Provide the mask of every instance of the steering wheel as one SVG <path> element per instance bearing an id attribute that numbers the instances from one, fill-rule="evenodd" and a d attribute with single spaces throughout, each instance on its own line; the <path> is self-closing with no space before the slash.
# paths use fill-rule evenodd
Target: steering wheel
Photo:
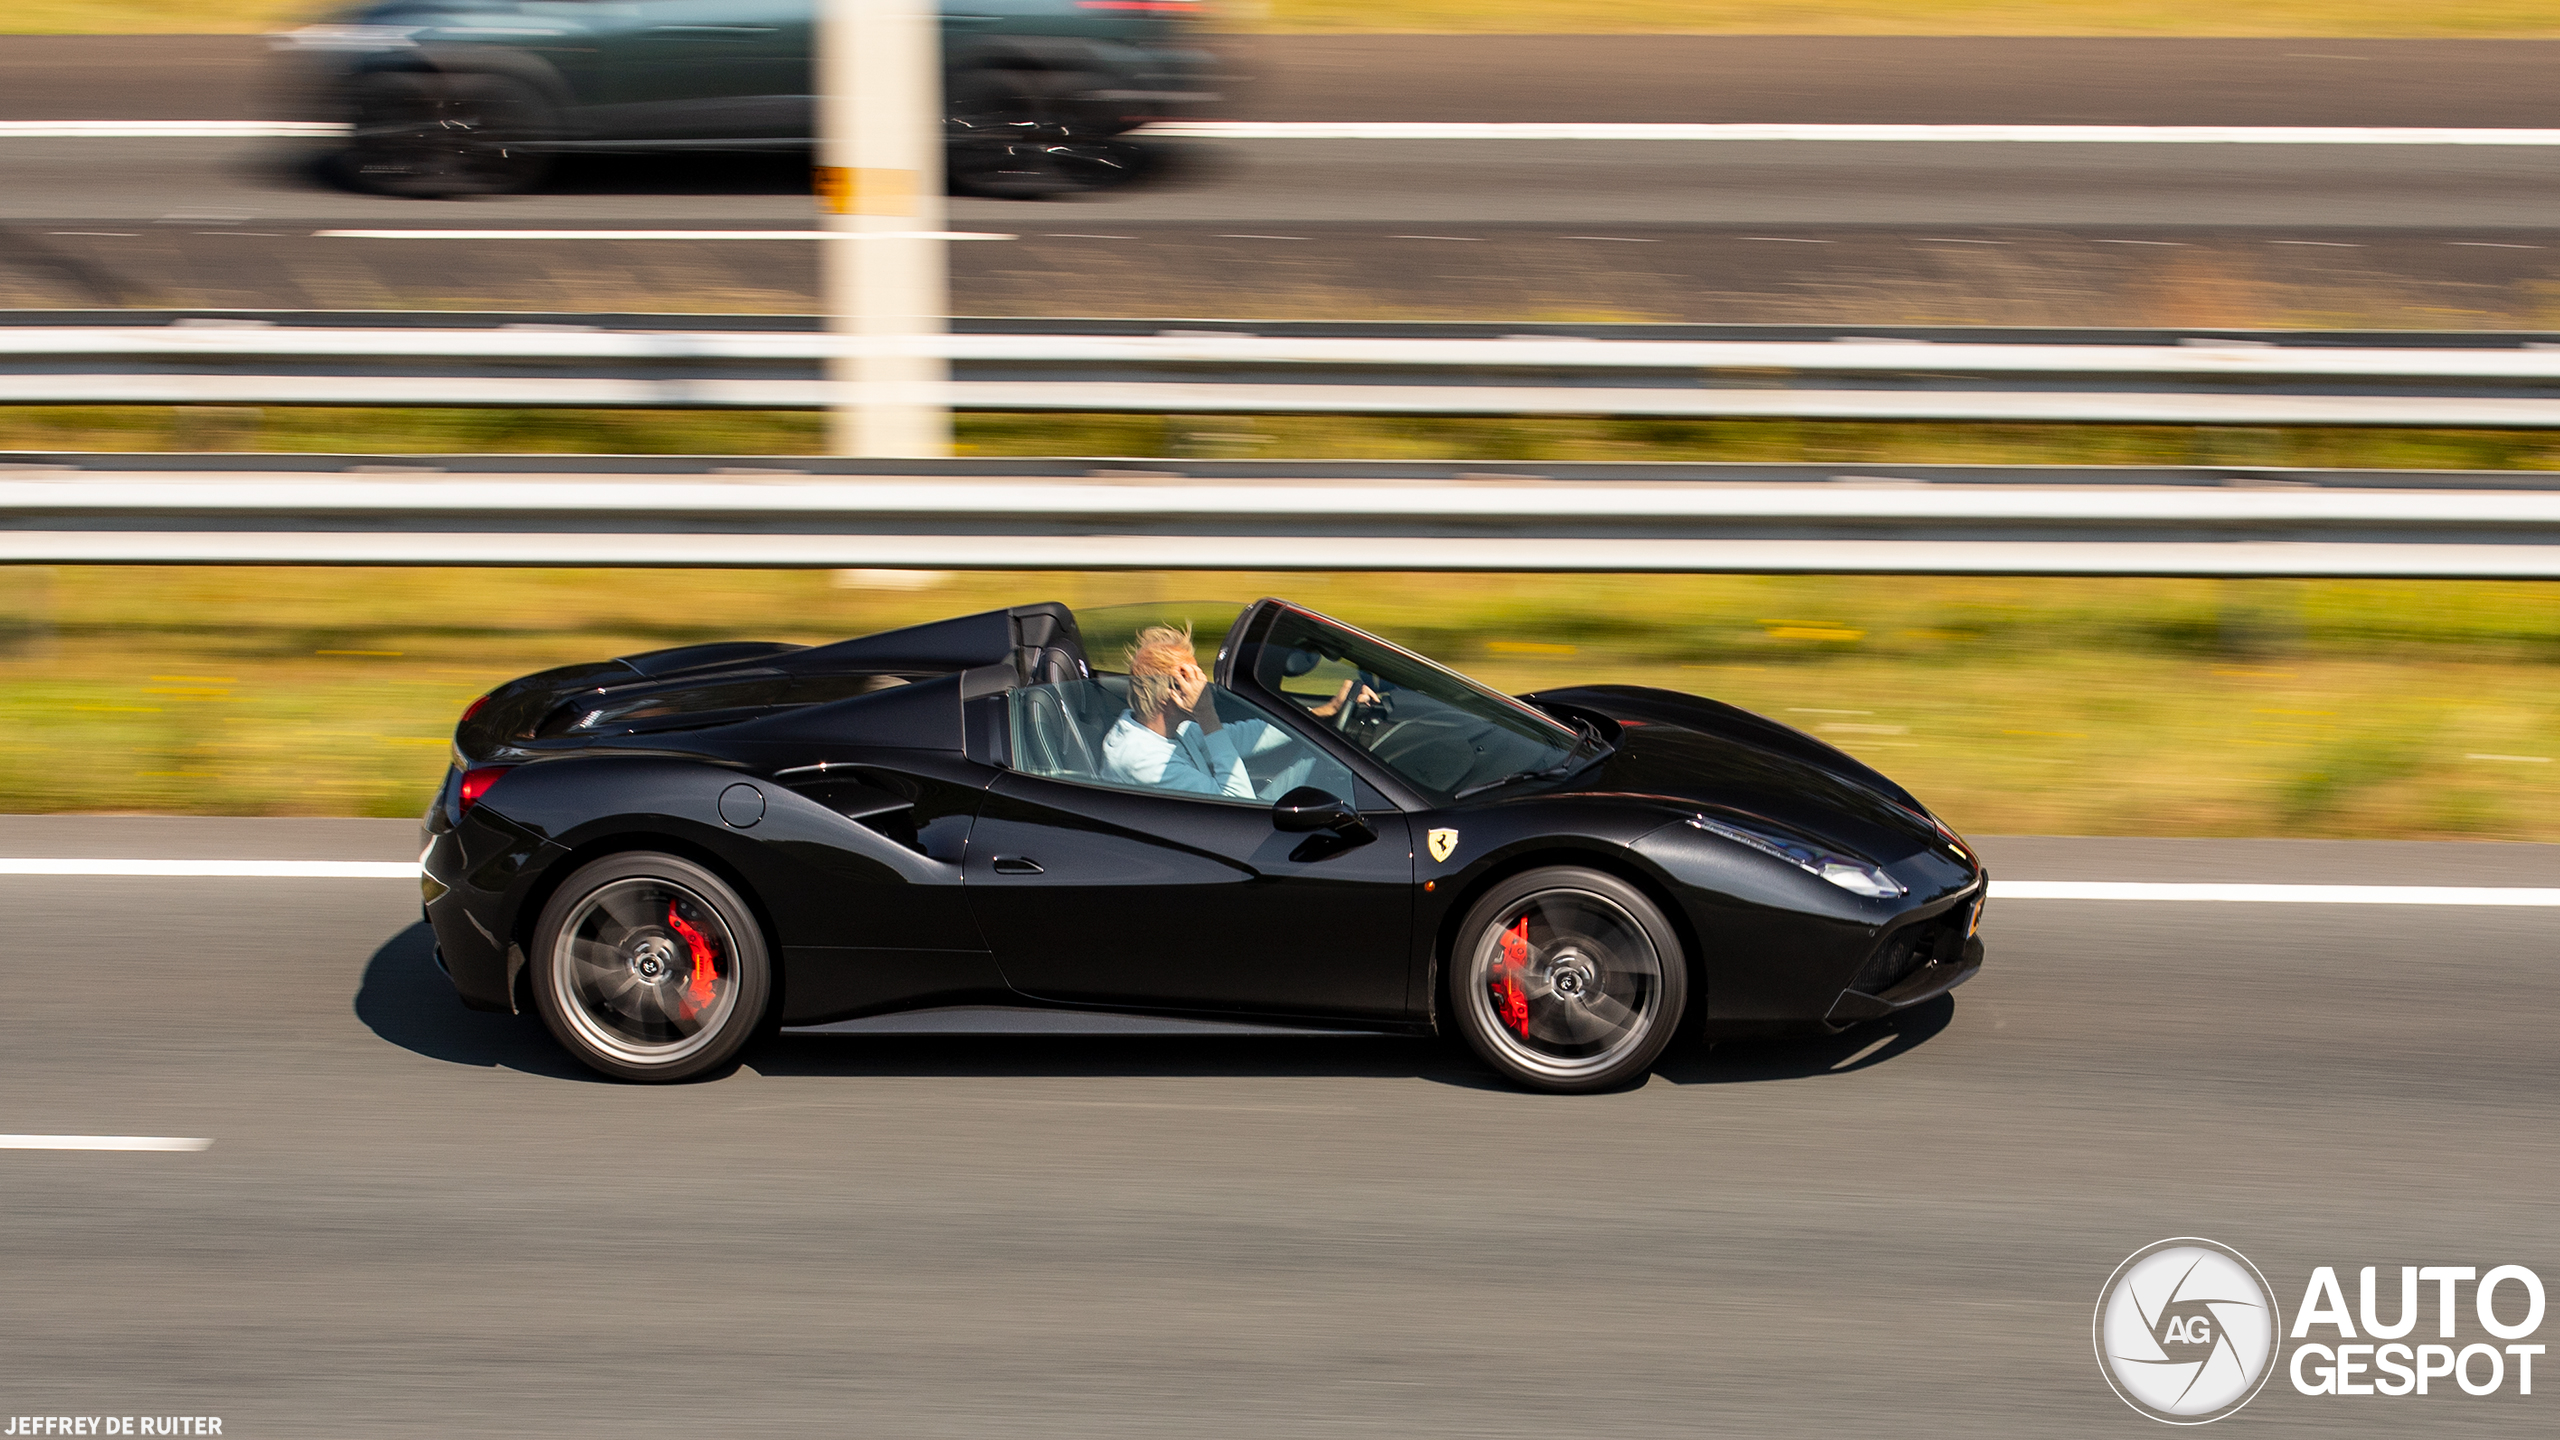
<path id="1" fill-rule="evenodd" d="M 1363 670 L 1357 672 L 1352 692 L 1333 718 L 1338 732 L 1358 742 L 1370 736 L 1393 716 L 1394 704 L 1392 689 L 1371 672 Z M 1364 693 L 1376 696 L 1372 699 L 1362 699 Z"/>

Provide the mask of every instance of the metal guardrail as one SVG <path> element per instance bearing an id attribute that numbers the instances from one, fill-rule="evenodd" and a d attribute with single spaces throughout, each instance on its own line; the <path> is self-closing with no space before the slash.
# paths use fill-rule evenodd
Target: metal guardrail
<path id="1" fill-rule="evenodd" d="M 0 403 L 720 408 L 819 409 L 845 398 L 822 374 L 831 358 L 919 348 L 952 360 L 957 378 L 913 397 L 962 409 L 1008 411 L 1667 416 L 2007 422 L 2560 428 L 2560 347 L 2538 338 L 2502 346 L 2289 344 L 2222 337 L 2174 344 L 1912 339 L 1908 337 L 1604 339 L 1526 332 L 1500 337 L 1265 334 L 1174 327 L 1157 333 L 961 332 L 903 346 L 802 331 L 605 329 L 528 324 L 490 328 L 238 323 L 148 326 L 0 326 Z"/>
<path id="2" fill-rule="evenodd" d="M 358 472 L 230 457 L 198 469 L 17 466 L 0 472 L 0 562 L 1329 570 L 1464 570 L 2560 578 L 2560 479 L 2354 473 L 1915 468 L 1855 474 L 1804 467 L 1594 467 L 1585 475 L 1394 466 L 1136 468 L 1139 462 L 1027 465 L 810 465 L 811 473 L 733 473 L 601 460 L 507 470 L 491 459 L 440 472 L 432 458 Z"/>

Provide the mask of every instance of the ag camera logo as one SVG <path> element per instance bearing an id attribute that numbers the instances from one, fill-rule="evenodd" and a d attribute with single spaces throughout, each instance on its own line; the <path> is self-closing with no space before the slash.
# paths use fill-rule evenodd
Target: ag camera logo
<path id="1" fill-rule="evenodd" d="M 2271 1376 L 2281 1324 L 2269 1286 L 2255 1266 L 2236 1251 L 2207 1239 L 2183 1237 L 2160 1241 L 2136 1253 L 2119 1266 L 2102 1291 L 2093 1321 L 2093 1340 L 2101 1368 L 2118 1395 L 2135 1410 L 2167 1424 L 2196 1425 L 2218 1420 L 2246 1406 Z"/>

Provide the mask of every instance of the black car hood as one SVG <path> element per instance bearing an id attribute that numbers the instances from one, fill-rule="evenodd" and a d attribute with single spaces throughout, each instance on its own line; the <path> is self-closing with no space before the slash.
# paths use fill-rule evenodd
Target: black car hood
<path id="1" fill-rule="evenodd" d="M 1932 817 L 1909 792 L 1852 757 L 1790 727 L 1713 700 L 1645 687 L 1593 686 L 1542 692 L 1522 698 L 1549 710 L 1584 711 L 1618 724 L 1618 749 L 1604 761 L 1574 778 L 1571 791 L 1655 796 L 1774 823 L 1798 834 L 1888 865 L 1945 843 Z"/>

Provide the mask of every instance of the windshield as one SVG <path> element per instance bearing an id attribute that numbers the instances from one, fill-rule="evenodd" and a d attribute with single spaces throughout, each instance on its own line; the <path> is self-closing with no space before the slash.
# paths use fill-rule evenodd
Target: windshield
<path id="1" fill-rule="evenodd" d="M 1411 786 L 1440 804 L 1514 784 L 1568 775 L 1607 749 L 1599 740 L 1416 654 L 1293 607 L 1282 610 L 1253 655 L 1253 677 L 1262 687 L 1293 702 L 1313 723 L 1327 725 Z"/>

